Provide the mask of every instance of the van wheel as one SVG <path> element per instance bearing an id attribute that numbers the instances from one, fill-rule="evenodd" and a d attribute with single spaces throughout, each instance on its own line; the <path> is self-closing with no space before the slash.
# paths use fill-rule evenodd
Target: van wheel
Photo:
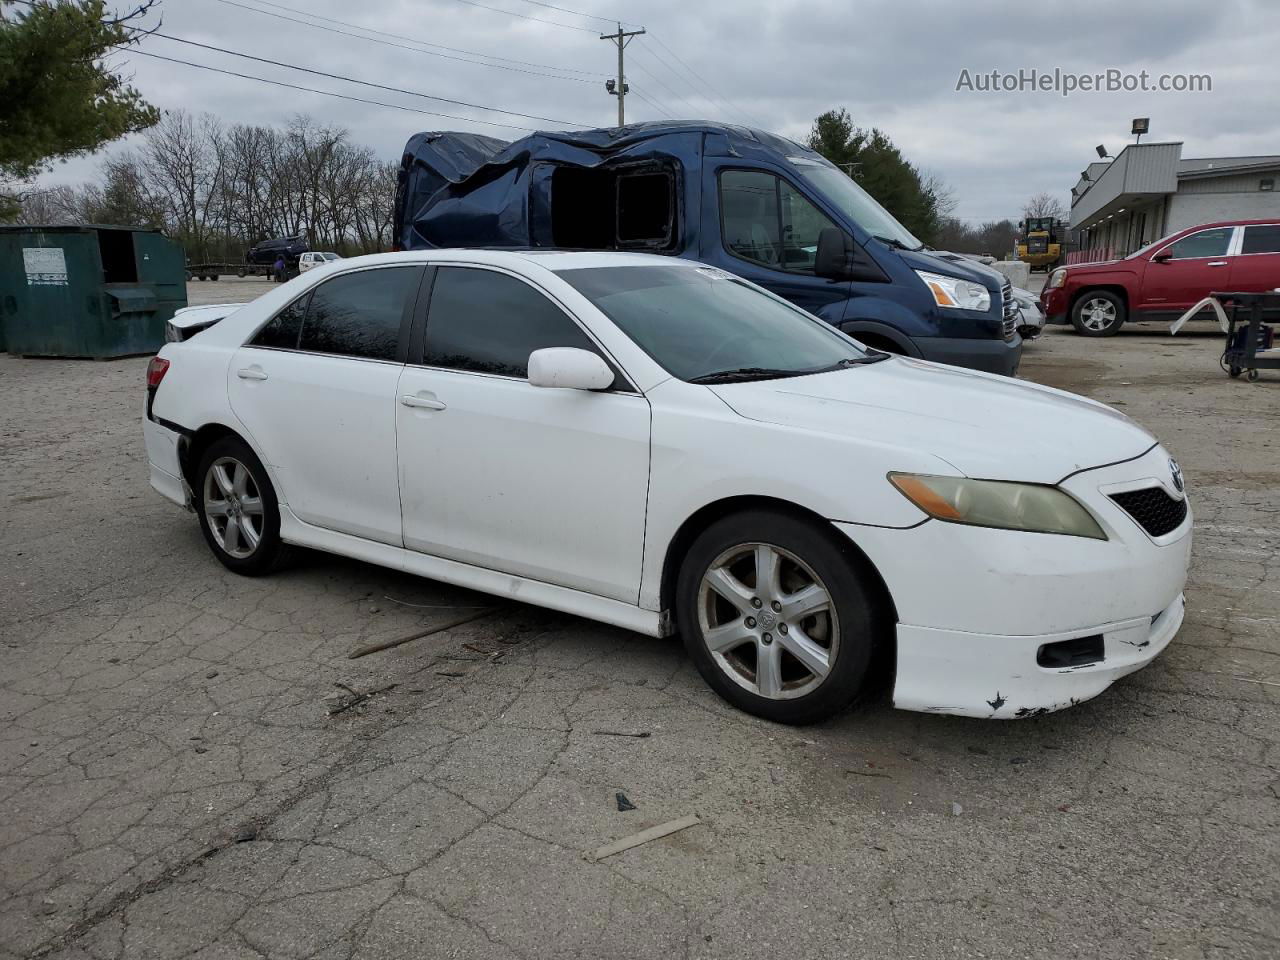
<path id="1" fill-rule="evenodd" d="M 1120 297 L 1113 293 L 1101 290 L 1085 292 L 1076 302 L 1071 313 L 1071 322 L 1079 334 L 1092 337 L 1110 336 L 1116 334 L 1126 320 L 1126 308 Z"/>
<path id="2" fill-rule="evenodd" d="M 779 512 L 759 510 L 728 516 L 711 525 L 692 543 L 679 573 L 676 594 L 677 621 L 687 651 L 708 684 L 726 700 L 745 711 L 779 723 L 804 724 L 823 720 L 850 704 L 864 688 L 878 637 L 874 595 L 858 572 L 852 550 L 842 549 L 832 535 L 813 524 Z"/>
<path id="3" fill-rule="evenodd" d="M 194 504 L 206 542 L 220 562 L 234 572 L 250 576 L 264 575 L 279 566 L 286 557 L 286 548 L 280 538 L 280 521 L 278 501 L 262 464 L 245 442 L 238 437 L 226 436 L 212 443 L 201 458 L 198 470 Z"/>

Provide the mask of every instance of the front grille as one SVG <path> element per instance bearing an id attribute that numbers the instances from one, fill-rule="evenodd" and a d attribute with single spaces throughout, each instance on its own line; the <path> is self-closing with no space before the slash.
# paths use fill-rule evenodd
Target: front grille
<path id="1" fill-rule="evenodd" d="M 1013 297 L 1011 282 L 1006 279 L 1002 287 L 1002 332 L 1004 339 L 1009 340 L 1013 338 L 1018 324 L 1019 310 L 1016 302 Z"/>
<path id="2" fill-rule="evenodd" d="M 1145 530 L 1153 537 L 1163 536 L 1178 528 L 1186 517 L 1188 509 L 1187 500 L 1172 498 L 1159 486 L 1109 495 L 1111 499 L 1123 509 Z"/>

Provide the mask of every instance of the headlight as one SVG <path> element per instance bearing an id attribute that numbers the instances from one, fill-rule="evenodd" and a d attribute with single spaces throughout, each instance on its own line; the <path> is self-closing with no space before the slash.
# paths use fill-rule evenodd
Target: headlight
<path id="1" fill-rule="evenodd" d="M 890 473 L 888 479 L 909 500 L 931 517 L 948 522 L 1021 531 L 1070 535 L 1106 540 L 1106 536 L 1095 519 L 1078 501 L 1054 486 L 940 476 Z"/>
<path id="2" fill-rule="evenodd" d="M 924 271 L 915 271 L 931 292 L 938 307 L 972 310 L 985 312 L 989 310 L 991 301 L 988 289 L 981 284 Z"/>
<path id="3" fill-rule="evenodd" d="M 1066 271 L 1064 268 L 1058 268 L 1053 271 L 1050 276 L 1048 282 L 1049 288 L 1059 288 L 1065 283 Z"/>

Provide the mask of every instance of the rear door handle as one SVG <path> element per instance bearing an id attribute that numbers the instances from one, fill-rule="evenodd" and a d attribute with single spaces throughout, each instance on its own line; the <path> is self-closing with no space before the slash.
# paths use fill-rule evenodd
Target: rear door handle
<path id="1" fill-rule="evenodd" d="M 237 370 L 237 375 L 240 379 L 251 380 L 264 381 L 268 379 L 267 373 L 255 365 Z"/>
<path id="2" fill-rule="evenodd" d="M 445 403 L 433 398 L 424 397 L 415 395 L 402 395 L 400 399 L 401 404 L 408 407 L 436 410 L 444 410 L 448 407 Z"/>
<path id="3" fill-rule="evenodd" d="M 1207 266 L 1212 267 L 1217 267 L 1224 266 L 1228 265 L 1228 261 L 1222 260 L 1218 261 L 1207 262 Z"/>

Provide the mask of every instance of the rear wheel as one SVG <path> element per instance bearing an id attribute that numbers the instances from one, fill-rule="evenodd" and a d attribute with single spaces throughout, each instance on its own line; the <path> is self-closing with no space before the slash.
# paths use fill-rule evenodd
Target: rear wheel
<path id="1" fill-rule="evenodd" d="M 1071 321 L 1077 332 L 1085 336 L 1097 337 L 1110 336 L 1118 332 L 1125 321 L 1127 312 L 1124 303 L 1120 297 L 1108 291 L 1094 290 L 1085 293 L 1079 297 L 1072 310 Z"/>
<path id="2" fill-rule="evenodd" d="M 202 456 L 198 469 L 195 506 L 206 541 L 217 558 L 232 571 L 246 575 L 261 575 L 271 571 L 284 559 L 286 549 L 279 535 L 280 522 L 278 501 L 261 462 L 244 441 L 229 435 L 212 443 Z"/>
<path id="3" fill-rule="evenodd" d="M 751 511 L 718 520 L 698 537 L 687 554 L 677 582 L 677 617 L 686 648 L 705 680 L 727 701 L 748 712 L 781 723 L 800 724 L 822 720 L 848 705 L 864 688 L 877 638 L 874 596 L 858 571 L 853 554 L 815 524 L 775 511 Z"/>

